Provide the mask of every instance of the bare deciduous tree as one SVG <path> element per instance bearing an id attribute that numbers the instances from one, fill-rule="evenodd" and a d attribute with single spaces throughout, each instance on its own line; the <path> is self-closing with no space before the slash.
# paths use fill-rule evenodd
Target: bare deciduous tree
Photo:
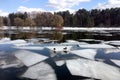
<path id="1" fill-rule="evenodd" d="M 4 26 L 3 25 L 3 20 L 1 16 L 0 18 L 0 27 Z M 0 32 L 0 37 L 3 37 L 4 35 L 5 34 L 1 32 L 3 32 L 1 28 L 0 30 L 1 34 Z"/>
<path id="2" fill-rule="evenodd" d="M 40 26 L 44 26 L 46 21 L 45 19 L 46 19 L 44 14 L 42 13 L 38 13 L 37 15 L 36 13 L 36 18 L 35 19 L 36 25 L 40 27 Z"/>
<path id="3" fill-rule="evenodd" d="M 63 18 L 59 15 L 53 15 L 52 13 L 46 12 L 42 12 L 44 13 L 38 13 L 36 16 L 35 21 L 38 27 L 39 26 L 47 26 L 50 27 L 48 26 L 55 27 L 61 27 L 64 21 Z"/>
<path id="4" fill-rule="evenodd" d="M 1 16 L 0 19 L 0 27 L 3 26 L 3 20 Z"/>
<path id="5" fill-rule="evenodd" d="M 53 18 L 53 27 L 61 27 L 63 23 L 63 18 L 59 15 L 54 15 Z"/>
<path id="6" fill-rule="evenodd" d="M 30 26 L 31 27 L 35 26 L 35 22 L 30 18 L 26 18 L 25 21 L 24 26 Z"/>
<path id="7" fill-rule="evenodd" d="M 30 31 L 36 24 L 31 18 L 26 18 L 24 24 L 24 26 L 29 26 L 30 27 Z"/>
<path id="8" fill-rule="evenodd" d="M 18 30 L 19 27 L 23 27 L 24 25 L 24 20 L 23 20 L 20 18 L 16 17 L 14 20 L 14 23 Z"/>

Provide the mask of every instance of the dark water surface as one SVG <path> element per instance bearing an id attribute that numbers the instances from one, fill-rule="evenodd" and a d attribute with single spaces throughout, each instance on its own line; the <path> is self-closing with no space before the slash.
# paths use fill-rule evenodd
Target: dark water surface
<path id="1" fill-rule="evenodd" d="M 82 39 L 91 39 L 102 40 L 106 41 L 115 40 L 120 40 L 120 31 L 108 31 L 105 33 L 100 32 L 102 33 L 99 32 L 69 32 L 68 34 L 64 35 L 64 40 L 69 39 L 73 39 L 77 40 Z M 107 34 L 107 32 L 108 32 L 108 33 Z"/>

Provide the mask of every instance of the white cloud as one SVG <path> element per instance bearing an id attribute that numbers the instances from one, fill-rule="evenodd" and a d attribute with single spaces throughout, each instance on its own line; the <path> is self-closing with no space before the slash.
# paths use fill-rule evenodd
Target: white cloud
<path id="1" fill-rule="evenodd" d="M 0 16 L 8 16 L 9 13 L 5 12 L 4 13 L 1 9 L 0 12 Z"/>
<path id="2" fill-rule="evenodd" d="M 74 6 L 78 5 L 82 2 L 88 2 L 92 0 L 49 0 L 48 5 L 46 6 L 52 7 L 59 10 L 60 9 L 68 9 L 69 7 L 69 9 L 73 7 Z"/>
<path id="3" fill-rule="evenodd" d="M 120 7 L 120 0 L 108 0 L 107 2 L 103 3 L 99 3 L 97 7 L 95 8 L 100 9 L 113 8 Z"/>
<path id="4" fill-rule="evenodd" d="M 54 12 L 64 11 L 68 10 L 70 13 L 74 13 L 76 11 L 74 9 L 66 8 L 62 9 L 58 9 L 55 11 Z"/>
<path id="5" fill-rule="evenodd" d="M 120 0 L 108 0 L 109 3 L 114 4 L 120 4 Z"/>
<path id="6" fill-rule="evenodd" d="M 28 2 L 30 0 L 24 0 L 24 2 Z"/>
<path id="7" fill-rule="evenodd" d="M 40 8 L 29 8 L 22 6 L 20 6 L 17 11 L 20 12 L 45 12 L 45 10 Z"/>
<path id="8" fill-rule="evenodd" d="M 20 0 L 23 2 L 28 2 L 30 0 Z"/>

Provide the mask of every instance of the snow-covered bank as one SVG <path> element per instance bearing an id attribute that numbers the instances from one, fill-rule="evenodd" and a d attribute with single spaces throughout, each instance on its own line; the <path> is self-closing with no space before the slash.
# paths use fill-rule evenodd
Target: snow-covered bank
<path id="1" fill-rule="evenodd" d="M 97 30 L 95 31 L 99 30 L 101 31 L 104 30 L 118 30 L 116 31 L 120 30 L 120 28 L 116 27 L 107 28 L 103 27 L 100 28 L 96 27 L 89 28 L 79 27 L 63 27 L 63 30 L 77 30 L 75 31 L 82 30 L 89 31 L 93 31 Z"/>
<path id="2" fill-rule="evenodd" d="M 10 38 L 2 38 L 1 40 L 0 38 L 0 43 L 9 42 L 10 40 Z"/>
<path id="3" fill-rule="evenodd" d="M 65 30 L 72 31 L 80 31 L 78 30 L 82 31 L 80 30 L 87 31 L 100 31 L 104 30 L 102 31 L 106 30 L 104 31 L 110 30 L 111 32 L 111 30 L 115 31 L 113 30 L 118 31 L 120 30 L 120 27 L 112 27 L 108 28 L 104 27 L 85 27 L 87 28 L 83 27 L 63 27 L 62 30 L 63 30 L 67 31 Z M 39 28 L 36 27 L 32 28 L 34 30 L 53 30 L 56 28 L 50 27 L 41 27 Z M 10 30 L 8 29 L 12 30 L 16 30 L 17 29 L 16 26 L 9 26 L 11 27 L 7 26 L 4 26 L 0 28 L 0 29 L 5 30 Z M 19 29 L 21 30 L 30 30 L 31 29 L 28 25 L 27 27 L 23 27 Z"/>

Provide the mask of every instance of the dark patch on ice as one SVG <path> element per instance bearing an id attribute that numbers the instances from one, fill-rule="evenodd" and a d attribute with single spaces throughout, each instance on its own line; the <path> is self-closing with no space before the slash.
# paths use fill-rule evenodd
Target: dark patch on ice
<path id="1" fill-rule="evenodd" d="M 22 72 L 25 72 L 27 68 L 27 67 L 24 66 L 20 68 L 15 68 L 13 67 L 5 69 L 0 69 L 0 80 L 21 80 L 18 76 L 22 74 L 24 73 Z"/>
<path id="2" fill-rule="evenodd" d="M 98 48 L 97 53 L 95 56 L 96 61 L 98 59 L 103 59 L 103 62 L 112 66 L 114 66 L 120 68 L 120 66 L 117 65 L 110 60 L 111 59 L 113 59 L 120 60 L 120 54 L 116 53 L 112 53 L 106 54 L 104 51 L 104 49 L 99 49 Z"/>

